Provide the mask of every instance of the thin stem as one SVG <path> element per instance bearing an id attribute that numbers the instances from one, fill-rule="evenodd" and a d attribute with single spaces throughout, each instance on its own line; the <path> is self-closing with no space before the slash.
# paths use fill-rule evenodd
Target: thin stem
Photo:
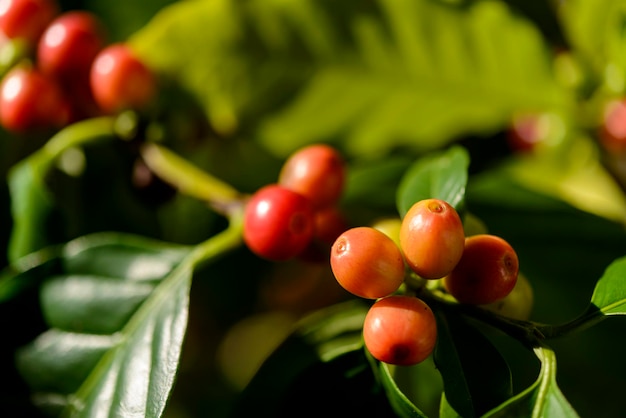
<path id="1" fill-rule="evenodd" d="M 98 140 L 104 137 L 115 135 L 115 119 L 112 117 L 100 117 L 80 121 L 70 125 L 61 130 L 48 140 L 44 146 L 37 152 L 42 158 L 50 161 L 54 159 L 67 149 Z"/>
<path id="2" fill-rule="evenodd" d="M 241 211 L 239 212 L 233 212 L 230 214 L 228 227 L 223 231 L 213 236 L 207 240 L 197 245 L 190 256 L 189 261 L 194 269 L 200 265 L 213 260 L 236 248 L 242 244 L 243 215 Z"/>
<path id="3" fill-rule="evenodd" d="M 431 304 L 450 311 L 455 311 L 461 314 L 474 318 L 499 330 L 516 339 L 525 345 L 532 347 L 536 346 L 546 338 L 542 331 L 548 329 L 548 325 L 528 321 L 518 320 L 499 315 L 481 308 L 477 306 L 460 304 L 454 301 L 451 301 L 437 294 L 437 291 L 433 291 L 429 289 L 423 289 L 419 297 L 426 299 Z"/>
<path id="4" fill-rule="evenodd" d="M 153 143 L 145 143 L 141 149 L 141 155 L 148 167 L 163 180 L 173 185 L 180 192 L 189 196 L 205 201 L 217 211 L 228 216 L 229 213 L 238 211 L 245 196 L 229 185 L 197 167 L 163 146 Z"/>

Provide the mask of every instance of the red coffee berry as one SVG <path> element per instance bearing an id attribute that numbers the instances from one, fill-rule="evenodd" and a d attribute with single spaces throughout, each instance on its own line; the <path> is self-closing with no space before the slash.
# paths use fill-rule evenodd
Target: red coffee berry
<path id="1" fill-rule="evenodd" d="M 519 261 L 516 252 L 506 240 L 494 235 L 482 234 L 466 238 L 464 250 L 461 259 L 449 275 L 444 278 L 443 283 L 447 291 L 461 303 L 472 304 L 489 304 L 504 298 L 510 293 L 515 286 L 519 271 Z"/>
<path id="2" fill-rule="evenodd" d="M 65 82 L 78 79 L 88 81 L 90 68 L 97 54 L 104 46 L 104 38 L 103 29 L 99 20 L 93 13 L 77 10 L 64 13 L 51 22 L 39 40 L 37 52 L 37 66 L 44 73 L 60 79 Z"/>
<path id="3" fill-rule="evenodd" d="M 300 149 L 291 155 L 284 164 L 279 175 L 278 183 L 299 193 L 309 198 L 315 207 L 319 208 L 335 204 L 339 200 L 344 188 L 346 170 L 343 158 L 334 147 L 324 144 L 313 144 Z"/>
<path id="4" fill-rule="evenodd" d="M 128 45 L 121 43 L 117 43 L 108 46 L 101 50 L 95 58 L 91 68 L 90 81 L 93 97 L 100 108 L 106 113 L 115 113 L 127 109 L 142 109 L 154 98 L 156 91 L 156 81 L 153 73 L 134 53 Z"/>
<path id="5" fill-rule="evenodd" d="M 33 46 L 35 45 L 48 24 L 52 21 L 59 11 L 57 3 L 51 0 L 0 0 L 0 30 L 6 38 L 13 39 L 23 39 L 28 45 Z"/>
<path id="6" fill-rule="evenodd" d="M 403 282 L 405 271 L 404 261 L 401 253 L 394 241 L 382 232 L 371 227 L 362 226 L 349 229 L 340 235 L 334 243 L 331 249 L 330 264 L 336 279 L 343 288 L 357 296 L 370 299 L 374 299 L 390 295 L 398 289 Z"/>
<path id="7" fill-rule="evenodd" d="M 430 307 L 419 298 L 401 295 L 394 295 L 379 300 L 371 306 L 364 320 L 363 331 L 364 344 L 373 357 L 385 363 L 406 366 L 418 364 L 427 358 L 433 351 L 437 338 L 437 329 L 435 317 Z"/>
<path id="8" fill-rule="evenodd" d="M 615 100 L 608 103 L 605 107 L 599 135 L 599 141 L 608 152 L 613 153 L 621 153 L 626 151 L 626 100 Z"/>
<path id="9" fill-rule="evenodd" d="M 419 201 L 414 204 L 403 217 L 400 232 L 400 242 L 402 251 L 409 267 L 421 277 L 425 279 L 435 279 L 442 278 L 450 272 L 461 258 L 464 248 L 465 236 L 462 222 L 458 213 L 450 204 L 443 200 L 431 198 Z"/>
<path id="10" fill-rule="evenodd" d="M 15 132 L 24 132 L 32 130 L 59 128 L 65 125 L 69 119 L 69 106 L 59 86 L 52 80 L 46 77 L 35 69 L 29 66 L 22 65 L 12 68 L 4 77 L 0 85 L 0 122 L 5 129 Z"/>
<path id="11" fill-rule="evenodd" d="M 276 184 L 272 184 L 263 187 L 255 192 L 247 203 L 244 215 L 243 239 L 250 250 L 259 256 L 267 259 L 277 261 L 290 259 L 300 254 L 310 243 L 314 234 L 314 212 L 308 199 L 298 193 Z"/>

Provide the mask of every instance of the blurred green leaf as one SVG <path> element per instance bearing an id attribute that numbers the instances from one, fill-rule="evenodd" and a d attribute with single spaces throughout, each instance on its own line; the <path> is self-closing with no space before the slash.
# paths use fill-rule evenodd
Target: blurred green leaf
<path id="1" fill-rule="evenodd" d="M 56 134 L 41 148 L 20 162 L 9 171 L 7 180 L 11 197 L 11 212 L 13 223 L 8 250 L 9 261 L 12 262 L 29 253 L 40 249 L 56 242 L 49 236 L 49 230 L 52 224 L 51 218 L 55 203 L 47 188 L 46 177 L 53 164 L 60 155 L 69 148 L 113 136 L 113 119 L 106 117 L 87 120 L 70 125 Z"/>
<path id="2" fill-rule="evenodd" d="M 599 0 L 595 1 L 573 0 L 564 2 L 560 7 L 560 15 L 566 35 L 575 52 L 580 55 L 581 61 L 592 68 L 595 72 L 595 77 L 605 81 L 608 87 L 618 93 L 622 92 L 626 86 L 626 79 L 624 75 L 626 68 L 626 48 L 624 47 L 626 39 L 623 28 L 626 11 L 626 2 L 622 0 Z"/>
<path id="3" fill-rule="evenodd" d="M 605 315 L 622 315 L 626 314 L 626 256 L 616 260 L 608 266 L 604 274 L 597 283 L 590 302 Z"/>
<path id="4" fill-rule="evenodd" d="M 409 400 L 405 394 L 400 389 L 396 383 L 391 371 L 391 366 L 381 362 L 378 362 L 379 372 L 380 379 L 386 394 L 393 409 L 399 418 L 426 418 L 427 416 Z"/>
<path id="5" fill-rule="evenodd" d="M 429 150 L 447 143 L 463 133 L 490 133 L 507 123 L 513 111 L 520 108 L 561 109 L 568 106 L 569 98 L 553 79 L 549 52 L 540 33 L 533 23 L 511 12 L 502 2 L 482 1 L 462 6 L 431 0 L 381 0 L 367 5 L 357 2 L 259 0 L 247 2 L 220 0 L 177 3 L 165 9 L 129 41 L 152 66 L 179 79 L 202 102 L 215 129 L 226 136 L 240 129 L 252 129 L 252 135 L 278 155 L 285 155 L 302 145 L 316 141 L 342 141 L 350 153 L 372 156 L 405 145 L 418 150 Z"/>
<path id="6" fill-rule="evenodd" d="M 108 233 L 82 237 L 65 245 L 60 256 L 60 274 L 45 278 L 40 294 L 43 314 L 50 328 L 17 352 L 16 363 L 23 377 L 30 385 L 37 403 L 45 410 L 64 408 L 65 413 L 74 416 L 89 416 L 93 414 L 122 415 L 131 410 L 143 416 L 161 416 L 174 380 L 186 326 L 188 298 L 193 264 L 186 262 L 190 248 L 171 245 L 136 236 Z"/>
<path id="7" fill-rule="evenodd" d="M 479 331 L 456 315 L 446 315 L 443 311 L 436 314 L 438 322 L 438 340 L 434 355 L 435 362 L 443 377 L 445 395 L 452 408 L 462 416 L 469 418 L 479 416 L 510 397 L 512 393 L 512 383 L 510 370 L 507 363 L 495 346 Z"/>
<path id="8" fill-rule="evenodd" d="M 533 24 L 510 12 L 502 2 L 481 1 L 458 7 L 436 1 L 385 0 L 377 2 L 381 10 L 375 14 L 358 13 L 345 25 L 350 28 L 354 46 L 347 57 L 324 66 L 317 71 L 294 101 L 268 120 L 262 127 L 261 134 L 270 148 L 283 152 L 295 142 L 300 144 L 340 135 L 345 136 L 346 145 L 352 152 L 375 155 L 398 145 L 405 145 L 422 150 L 440 147 L 463 133 L 489 133 L 506 124 L 514 108 L 563 108 L 568 100 L 552 78 L 549 57 L 541 35 Z"/>
<path id="9" fill-rule="evenodd" d="M 575 207 L 593 214 L 621 223 L 626 225 L 626 196 L 612 174 L 601 164 L 599 151 L 591 138 L 583 137 L 571 138 L 562 146 L 528 156 L 523 156 L 507 161 L 502 167 L 502 174 L 510 177 L 524 187 L 559 199 Z M 492 177 L 496 176 L 493 171 Z"/>
<path id="10" fill-rule="evenodd" d="M 42 176 L 30 160 L 26 160 L 13 168 L 8 180 L 11 196 L 12 216 L 14 225 L 11 234 L 8 251 L 9 260 L 13 261 L 31 252 L 42 248 L 49 244 L 45 233 L 54 204 L 44 183 Z"/>
<path id="11" fill-rule="evenodd" d="M 556 383 L 556 357 L 554 352 L 550 349 L 546 347 L 537 347 L 535 352 L 541 361 L 541 368 L 539 377 L 535 383 L 524 391 L 517 395 L 485 414 L 484 418 L 494 418 L 498 417 L 517 418 L 533 417 L 542 418 L 562 417 L 563 418 L 574 418 L 579 416 L 563 395 Z"/>
<path id="12" fill-rule="evenodd" d="M 469 156 L 464 147 L 454 146 L 448 149 L 431 154 L 421 158 L 410 167 L 404 175 L 397 190 L 397 204 L 401 217 L 405 214 L 415 202 L 430 198 L 438 198 L 446 201 L 460 211 L 462 208 L 468 176 Z"/>

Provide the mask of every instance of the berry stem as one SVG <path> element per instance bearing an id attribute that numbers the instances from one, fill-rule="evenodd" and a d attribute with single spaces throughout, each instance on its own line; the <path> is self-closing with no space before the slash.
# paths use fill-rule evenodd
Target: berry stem
<path id="1" fill-rule="evenodd" d="M 97 118 L 87 119 L 67 126 L 58 132 L 47 141 L 47 143 L 28 159 L 44 173 L 49 169 L 51 165 L 62 153 L 68 149 L 99 140 L 106 137 L 111 137 L 115 135 L 115 119 L 110 117 L 101 117 Z"/>
<path id="2" fill-rule="evenodd" d="M 190 256 L 189 261 L 194 269 L 203 264 L 213 261 L 238 247 L 243 243 L 242 233 L 243 227 L 243 211 L 233 211 L 229 219 L 229 223 L 226 229 L 203 242 L 197 245 Z"/>
<path id="3" fill-rule="evenodd" d="M 160 178 L 176 187 L 178 191 L 189 196 L 205 201 L 216 211 L 230 218 L 241 212 L 245 196 L 231 186 L 197 167 L 168 149 L 155 143 L 145 143 L 141 149 L 141 155 L 148 167 Z"/>

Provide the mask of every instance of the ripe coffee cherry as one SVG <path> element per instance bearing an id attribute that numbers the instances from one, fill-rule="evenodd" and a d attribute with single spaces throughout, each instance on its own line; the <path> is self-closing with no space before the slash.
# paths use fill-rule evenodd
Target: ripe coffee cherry
<path id="1" fill-rule="evenodd" d="M 622 99 L 609 102 L 605 107 L 599 137 L 600 142 L 609 153 L 622 153 L 626 151 L 626 100 Z"/>
<path id="2" fill-rule="evenodd" d="M 379 300 L 371 306 L 364 320 L 363 333 L 364 343 L 369 352 L 378 360 L 389 364 L 409 366 L 417 364 L 426 359 L 433 351 L 437 338 L 437 329 L 435 317 L 429 306 L 423 301 L 415 297 L 400 295 L 394 295 Z"/>
<path id="3" fill-rule="evenodd" d="M 462 258 L 450 274 L 445 277 L 443 283 L 447 291 L 461 303 L 481 305 L 492 303 L 504 298 L 511 292 L 517 281 L 519 269 L 519 262 L 517 254 L 508 242 L 497 236 L 486 234 L 481 234 L 466 238 Z"/>
<path id="4" fill-rule="evenodd" d="M 272 184 L 263 187 L 255 192 L 247 203 L 244 215 L 244 221 L 243 238 L 249 249 L 259 256 L 269 260 L 278 261 L 290 259 L 300 254 L 308 246 L 312 239 L 315 231 L 313 209 L 308 199 L 298 193 L 276 184 Z"/>
<path id="5" fill-rule="evenodd" d="M 448 203 L 442 200 L 433 198 L 419 201 L 412 206 L 402 220 L 400 231 L 400 240 L 402 252 L 409 267 L 421 277 L 425 279 L 438 279 L 443 277 L 451 271 L 461 258 L 464 248 L 465 238 L 463 224 L 457 211 Z"/>
<path id="6" fill-rule="evenodd" d="M 314 144 L 302 148 L 291 155 L 284 164 L 279 175 L 278 183 L 309 198 L 316 208 L 320 208 L 335 204 L 339 199 L 344 189 L 345 177 L 345 165 L 342 157 L 336 149 L 326 144 Z"/>
<path id="7" fill-rule="evenodd" d="M 53 81 L 43 75 L 35 69 L 29 66 L 22 65 L 12 68 L 4 77 L 0 85 L 0 122 L 5 129 L 15 132 L 24 132 L 32 130 L 60 128 L 68 122 L 70 113 L 69 106 L 59 86 Z"/>
<path id="8" fill-rule="evenodd" d="M 104 45 L 104 35 L 100 22 L 96 16 L 90 12 L 77 10 L 64 13 L 58 16 L 46 29 L 39 41 L 37 51 L 37 65 L 42 72 L 66 82 L 79 80 L 88 82 L 90 68 L 96 56 Z"/>
<path id="9" fill-rule="evenodd" d="M 108 46 L 101 50 L 95 58 L 90 71 L 90 84 L 95 101 L 104 112 L 115 113 L 127 109 L 142 109 L 154 98 L 156 91 L 156 81 L 152 72 L 133 52 L 127 44 L 117 43 Z"/>
<path id="10" fill-rule="evenodd" d="M 515 286 L 511 292 L 507 296 L 500 300 L 486 305 L 482 305 L 483 308 L 503 316 L 520 320 L 528 320 L 531 314 L 534 300 L 533 289 L 528 279 L 521 273 L 519 273 Z"/>
<path id="11" fill-rule="evenodd" d="M 45 29 L 58 13 L 58 6 L 55 1 L 49 0 L 0 0 L 0 30 L 6 38 L 13 39 L 23 39 L 29 46 L 34 46 Z"/>
<path id="12" fill-rule="evenodd" d="M 370 299 L 374 299 L 390 295 L 398 289 L 404 280 L 404 262 L 400 250 L 392 239 L 377 229 L 363 226 L 349 229 L 340 235 L 334 243 L 331 249 L 330 264 L 336 279 L 343 288 L 357 296 Z"/>

